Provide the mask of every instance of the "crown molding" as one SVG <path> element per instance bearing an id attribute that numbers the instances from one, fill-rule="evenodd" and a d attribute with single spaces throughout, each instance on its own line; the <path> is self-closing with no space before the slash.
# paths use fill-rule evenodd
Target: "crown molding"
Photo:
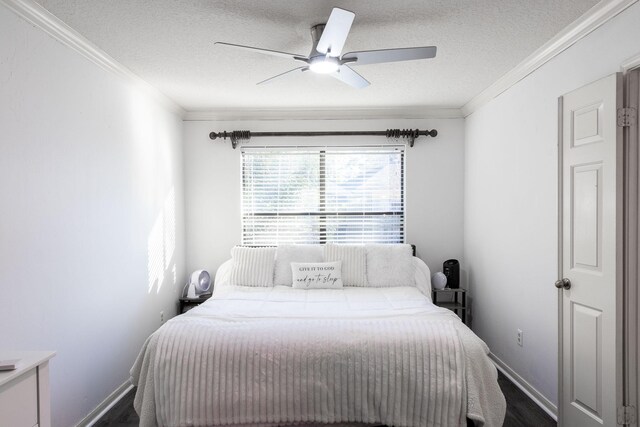
<path id="1" fill-rule="evenodd" d="M 294 120 L 372 120 L 395 119 L 456 119 L 463 118 L 462 111 L 458 108 L 401 107 L 385 107 L 383 108 L 276 108 L 254 109 L 216 109 L 201 111 L 187 111 L 183 118 L 186 121 L 271 121 Z"/>
<path id="2" fill-rule="evenodd" d="M 109 71 L 123 78 L 164 107 L 188 121 L 265 120 L 328 120 L 427 119 L 431 118 L 450 119 L 466 117 L 514 85 L 560 53 L 565 50 L 639 0 L 602 0 L 592 8 L 511 70 L 460 108 L 431 108 L 422 106 L 414 107 L 350 108 L 337 109 L 331 108 L 215 109 L 203 111 L 186 111 L 174 101 L 131 71 L 63 22 L 33 0 L 0 0 L 8 9 L 105 70 Z M 631 58 L 623 69 L 638 66 L 638 58 Z"/>
<path id="3" fill-rule="evenodd" d="M 341 109 L 331 108 L 276 108 L 254 109 L 215 109 L 203 111 L 187 111 L 171 99 L 109 55 L 33 0 L 0 0 L 6 7 L 28 22 L 39 28 L 58 41 L 72 49 L 98 66 L 123 78 L 145 93 L 149 95 L 163 106 L 188 121 L 261 120 L 346 120 L 369 119 L 413 119 L 436 118 L 463 118 L 460 108 L 394 107 Z"/>
<path id="4" fill-rule="evenodd" d="M 9 9 L 28 22 L 39 28 L 58 41 L 75 51 L 101 68 L 117 75 L 126 80 L 139 90 L 148 95 L 162 106 L 182 117 L 185 113 L 184 109 L 172 100 L 103 51 L 36 2 L 32 0 L 0 0 L 0 4 L 4 4 Z"/>
<path id="5" fill-rule="evenodd" d="M 635 69 L 640 68 L 640 53 L 639 53 L 634 56 L 630 58 L 623 62 L 621 66 L 621 71 L 624 73 Z"/>
<path id="6" fill-rule="evenodd" d="M 474 97 L 461 108 L 463 115 L 466 117 L 526 77 L 540 67 L 599 27 L 607 22 L 633 4 L 639 0 L 602 0 L 540 48 L 529 56 L 487 88 Z"/>

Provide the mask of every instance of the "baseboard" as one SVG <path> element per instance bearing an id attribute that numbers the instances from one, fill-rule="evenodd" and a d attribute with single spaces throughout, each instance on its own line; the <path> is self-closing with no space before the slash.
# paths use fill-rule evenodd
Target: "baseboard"
<path id="1" fill-rule="evenodd" d="M 544 411 L 555 420 L 557 421 L 557 406 L 555 405 L 548 399 L 505 363 L 491 352 L 489 357 L 499 371 L 503 373 L 507 378 L 530 398 Z"/>
<path id="2" fill-rule="evenodd" d="M 96 422 L 117 403 L 134 387 L 130 381 L 126 381 L 114 391 L 102 402 L 83 419 L 74 427 L 90 427 Z"/>

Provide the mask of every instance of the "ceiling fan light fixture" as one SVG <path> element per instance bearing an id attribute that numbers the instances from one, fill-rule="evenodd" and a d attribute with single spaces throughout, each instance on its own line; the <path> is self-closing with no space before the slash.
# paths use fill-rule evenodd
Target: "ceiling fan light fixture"
<path id="1" fill-rule="evenodd" d="M 291 75 L 309 71 L 320 74 L 326 74 L 354 88 L 360 89 L 369 86 L 370 82 L 350 67 L 352 66 L 409 61 L 434 58 L 438 49 L 434 46 L 407 47 L 361 51 L 353 51 L 342 55 L 342 51 L 355 17 L 355 13 L 339 8 L 333 8 L 328 20 L 325 24 L 317 24 L 311 28 L 311 34 L 313 45 L 308 56 L 255 47 L 222 42 L 216 42 L 216 44 L 237 48 L 268 55 L 286 58 L 297 61 L 299 66 L 257 83 L 259 85 L 272 82 Z M 305 64 L 300 66 L 300 62 Z"/>
<path id="2" fill-rule="evenodd" d="M 323 74 L 329 74 L 337 71 L 340 67 L 339 63 L 335 60 L 331 58 L 327 57 L 319 57 L 311 62 L 309 66 L 310 70 L 316 73 Z"/>

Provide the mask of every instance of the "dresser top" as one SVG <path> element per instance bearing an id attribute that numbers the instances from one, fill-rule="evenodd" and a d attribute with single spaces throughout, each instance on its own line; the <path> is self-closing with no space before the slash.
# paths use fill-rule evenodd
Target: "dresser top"
<path id="1" fill-rule="evenodd" d="M 0 371 L 0 386 L 5 384 L 16 378 L 24 373 L 45 362 L 55 356 L 56 352 L 52 351 L 8 351 L 0 350 L 0 360 L 20 359 L 15 370 L 7 371 Z"/>

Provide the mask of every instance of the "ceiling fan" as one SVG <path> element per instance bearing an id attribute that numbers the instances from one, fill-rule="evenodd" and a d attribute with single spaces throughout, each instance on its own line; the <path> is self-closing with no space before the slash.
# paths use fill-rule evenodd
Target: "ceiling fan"
<path id="1" fill-rule="evenodd" d="M 222 42 L 216 42 L 215 44 L 239 48 L 259 53 L 287 58 L 304 63 L 305 64 L 257 83 L 258 85 L 270 83 L 277 79 L 299 72 L 311 71 L 316 73 L 327 74 L 355 88 L 364 88 L 371 83 L 350 67 L 350 65 L 363 65 L 434 58 L 438 49 L 434 46 L 373 50 L 350 52 L 340 56 L 355 16 L 353 12 L 338 8 L 333 8 L 327 23 L 315 25 L 311 29 L 313 46 L 308 56 L 254 47 Z"/>

